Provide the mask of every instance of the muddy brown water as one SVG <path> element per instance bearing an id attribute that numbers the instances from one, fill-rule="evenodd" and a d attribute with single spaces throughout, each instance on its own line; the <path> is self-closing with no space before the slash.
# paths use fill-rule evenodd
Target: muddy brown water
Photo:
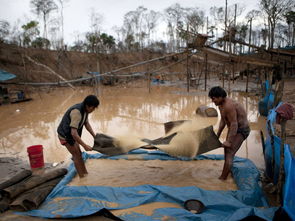
<path id="1" fill-rule="evenodd" d="M 153 87 L 150 94 L 147 87 L 142 87 L 134 88 L 130 87 L 126 88 L 114 87 L 100 88 L 99 93 L 99 97 L 101 104 L 90 116 L 90 122 L 95 132 L 104 133 L 113 136 L 130 134 L 153 139 L 164 136 L 164 123 L 170 121 L 196 119 L 195 109 L 200 105 L 215 106 L 208 97 L 206 92 L 201 92 L 193 91 L 188 93 L 184 90 L 171 87 L 163 87 Z M 45 162 L 50 163 L 63 161 L 69 158 L 69 154 L 64 147 L 60 145 L 57 138 L 56 129 L 63 115 L 67 108 L 74 104 L 82 101 L 86 95 L 95 93 L 92 88 L 85 87 L 81 87 L 74 90 L 67 88 L 61 88 L 44 92 L 40 92 L 32 95 L 33 101 L 21 103 L 0 106 L 0 156 L 16 156 L 28 160 L 26 148 L 31 145 L 42 144 L 44 147 L 44 154 Z M 237 156 L 248 158 L 254 162 L 259 168 L 263 167 L 262 149 L 260 137 L 260 130 L 265 128 L 265 118 L 259 116 L 257 109 L 257 103 L 258 97 L 246 97 L 242 94 L 232 92 L 231 97 L 238 100 L 243 104 L 247 111 L 252 130 L 248 138 L 237 153 Z M 215 118 L 199 119 L 200 124 L 208 125 L 212 124 L 217 131 L 219 121 L 219 117 Z M 93 145 L 93 140 L 90 134 L 84 129 L 82 137 L 89 145 Z M 223 154 L 223 148 L 208 152 L 215 154 Z M 225 130 L 221 139 L 225 138 L 226 132 Z"/>
<path id="2" fill-rule="evenodd" d="M 163 123 L 170 121 L 197 119 L 200 126 L 213 125 L 216 132 L 217 131 L 220 118 L 200 118 L 196 116 L 195 111 L 199 105 L 204 105 L 215 107 L 204 91 L 192 91 L 188 93 L 183 89 L 161 86 L 163 87 L 153 86 L 150 94 L 148 88 L 144 87 L 100 87 L 98 94 L 101 104 L 90 116 L 89 120 L 95 132 L 107 134 L 111 136 L 128 135 L 144 137 L 150 139 L 155 139 L 165 135 Z M 81 102 L 87 94 L 94 94 L 94 89 L 89 87 L 80 87 L 75 90 L 67 88 L 52 89 L 30 95 L 34 99 L 29 102 L 0 106 L 0 157 L 19 157 L 28 162 L 27 146 L 42 144 L 44 148 L 44 156 L 45 162 L 50 164 L 63 161 L 70 162 L 70 155 L 63 146 L 61 146 L 57 138 L 56 129 L 64 113 L 71 105 Z M 114 177 L 121 182 L 121 186 L 140 185 L 150 181 L 143 178 L 149 173 L 155 185 L 167 185 L 178 186 L 195 185 L 198 179 L 202 181 L 198 183 L 199 186 L 208 189 L 237 189 L 231 176 L 225 183 L 217 179 L 222 169 L 222 161 L 218 162 L 203 161 L 197 162 L 164 162 L 157 160 L 148 162 L 142 161 L 138 155 L 131 155 L 127 160 L 118 160 L 117 164 L 111 164 L 110 160 L 103 160 L 98 163 L 91 161 L 87 162 L 87 166 L 91 172 L 85 179 L 79 180 L 76 176 L 70 185 L 108 185 L 114 182 Z M 231 97 L 238 100 L 243 104 L 247 111 L 251 129 L 250 135 L 237 153 L 238 156 L 252 160 L 258 168 L 264 168 L 264 164 L 260 135 L 260 131 L 265 129 L 265 119 L 258 115 L 257 106 L 258 96 L 247 97 L 243 94 L 231 93 Z M 117 215 L 134 211 L 152 213 L 154 209 L 160 206 L 168 206 L 164 203 L 155 205 L 153 203 L 126 210 L 111 211 Z M 94 140 L 85 129 L 82 136 L 87 144 L 92 145 Z M 110 174 L 101 172 L 102 165 L 111 167 Z M 219 148 L 207 154 L 223 154 L 223 149 Z M 175 170 L 177 173 L 178 181 L 172 180 Z M 222 134 L 221 141 L 226 137 L 226 129 Z M 100 184 L 96 177 L 105 182 Z M 123 169 L 126 173 L 118 176 Z M 5 217 L 9 220 L 13 215 Z M 101 173 L 104 177 L 97 177 Z M 88 153 L 97 153 L 93 151 Z"/>
<path id="3" fill-rule="evenodd" d="M 95 132 L 103 133 L 113 136 L 130 134 L 151 139 L 153 139 L 164 136 L 164 128 L 163 123 L 170 121 L 196 119 L 195 109 L 200 105 L 206 105 L 215 107 L 208 96 L 206 92 L 202 92 L 193 91 L 189 93 L 182 89 L 162 86 L 163 87 L 153 87 L 150 94 L 147 87 L 132 88 L 108 87 L 99 89 L 99 97 L 101 104 L 90 116 L 90 122 Z M 27 147 L 31 145 L 42 144 L 44 147 L 44 154 L 45 162 L 50 163 L 59 162 L 68 160 L 70 156 L 64 147 L 60 145 L 56 133 L 56 129 L 63 115 L 67 108 L 74 104 L 82 101 L 86 95 L 95 93 L 93 89 L 88 87 L 81 87 L 74 90 L 67 88 L 52 89 L 47 91 L 37 93 L 32 95 L 34 101 L 0 106 L 0 157 L 9 156 L 13 156 L 20 157 L 28 161 L 27 151 Z M 258 168 L 263 168 L 264 166 L 260 136 L 260 129 L 264 130 L 266 120 L 258 115 L 257 106 L 258 97 L 246 97 L 242 94 L 232 92 L 231 97 L 240 101 L 246 108 L 251 125 L 252 130 L 248 138 L 237 153 L 237 156 L 248 158 L 254 162 Z M 215 118 L 199 119 L 200 124 L 205 126 L 210 124 L 214 125 L 214 130 L 218 129 L 219 118 Z M 90 135 L 85 129 L 82 136 L 87 144 L 92 145 L 94 141 Z M 223 149 L 221 148 L 207 153 L 212 154 L 223 154 Z M 226 134 L 225 130 L 221 139 L 224 139 Z"/>

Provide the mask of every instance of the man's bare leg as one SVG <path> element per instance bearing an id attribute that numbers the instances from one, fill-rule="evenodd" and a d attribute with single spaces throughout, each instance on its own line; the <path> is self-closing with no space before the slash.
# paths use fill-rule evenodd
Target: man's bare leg
<path id="1" fill-rule="evenodd" d="M 228 175 L 231 170 L 233 162 L 233 159 L 236 153 L 240 147 L 244 140 L 244 137 L 240 134 L 238 133 L 235 137 L 230 148 L 224 147 L 224 156 L 225 160 L 222 173 L 219 179 L 224 180 L 226 180 Z"/>
<path id="2" fill-rule="evenodd" d="M 65 145 L 68 150 L 72 155 L 74 164 L 77 172 L 80 178 L 84 177 L 86 168 L 84 162 L 82 158 L 82 154 L 79 145 L 76 143 L 72 146 L 68 144 Z M 87 174 L 87 171 L 86 172 Z"/>

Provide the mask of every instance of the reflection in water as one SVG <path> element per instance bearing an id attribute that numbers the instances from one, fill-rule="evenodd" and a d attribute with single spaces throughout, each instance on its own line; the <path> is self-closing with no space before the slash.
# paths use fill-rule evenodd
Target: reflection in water
<path id="1" fill-rule="evenodd" d="M 102 104 L 90 116 L 90 122 L 93 127 L 94 131 L 107 134 L 113 136 L 123 134 L 131 134 L 153 139 L 164 136 L 164 123 L 169 121 L 195 119 L 195 109 L 200 105 L 206 105 L 215 107 L 207 95 L 207 93 L 188 93 L 183 90 L 170 87 L 153 87 L 150 94 L 147 88 L 131 88 L 109 87 L 101 87 L 99 98 Z M 56 133 L 56 129 L 65 111 L 72 105 L 80 102 L 89 94 L 94 93 L 92 88 L 85 87 L 81 87 L 75 91 L 67 88 L 61 88 L 47 92 L 41 92 L 32 96 L 34 101 L 29 102 L 0 106 L 0 156 L 11 155 L 27 158 L 26 148 L 31 145 L 42 144 L 44 148 L 45 161 L 50 163 L 55 162 L 59 162 L 69 158 L 69 154 L 64 147 L 59 144 Z M 231 93 L 231 97 L 240 101 L 247 110 L 252 130 L 246 142 L 244 142 L 237 155 L 251 159 L 259 167 L 263 167 L 262 149 L 260 139 L 260 134 L 259 130 L 264 129 L 265 121 L 258 116 L 257 111 L 257 98 L 241 96 L 237 93 Z M 82 137 L 89 145 L 93 145 L 93 140 L 90 134 L 84 130 Z M 214 125 L 215 130 L 217 130 L 219 118 L 210 118 L 210 123 Z M 214 153 L 223 154 L 223 149 L 220 148 L 209 153 Z M 225 130 L 221 139 L 225 138 L 226 132 Z"/>

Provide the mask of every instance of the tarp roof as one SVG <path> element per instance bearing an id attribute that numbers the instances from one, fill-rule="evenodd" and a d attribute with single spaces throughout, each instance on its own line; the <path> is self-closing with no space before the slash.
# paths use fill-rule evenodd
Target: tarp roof
<path id="1" fill-rule="evenodd" d="M 4 81 L 9 80 L 16 78 L 16 75 L 10 73 L 0 69 L 0 81 Z"/>

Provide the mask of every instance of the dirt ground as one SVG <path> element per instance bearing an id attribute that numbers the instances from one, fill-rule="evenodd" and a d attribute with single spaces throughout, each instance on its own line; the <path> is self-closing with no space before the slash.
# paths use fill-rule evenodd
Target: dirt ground
<path id="1" fill-rule="evenodd" d="M 70 162 L 70 154 L 59 144 L 56 134 L 56 128 L 65 110 L 71 105 L 82 101 L 85 96 L 89 94 L 97 93 L 101 103 L 100 107 L 90 116 L 90 121 L 95 131 L 111 135 L 134 134 L 151 139 L 157 138 L 164 135 L 163 123 L 170 121 L 194 119 L 196 108 L 200 105 L 214 106 L 201 86 L 199 91 L 193 88 L 187 93 L 185 85 L 174 82 L 170 85 L 152 85 L 150 94 L 146 82 L 128 83 L 123 85 L 111 87 L 101 86 L 95 89 L 90 87 L 79 87 L 74 90 L 67 88 L 45 88 L 31 93 L 32 101 L 24 103 L 5 105 L 0 106 L 0 160 L 1 165 L 0 178 L 14 174 L 18 169 L 30 167 L 26 148 L 31 145 L 40 144 L 44 145 L 44 157 L 47 165 L 52 165 L 58 163 L 65 163 L 65 165 Z M 245 107 L 247 111 L 251 129 L 251 133 L 236 155 L 252 160 L 262 172 L 264 168 L 260 130 L 265 131 L 265 117 L 259 116 L 257 108 L 261 88 L 254 81 L 250 83 L 250 92 L 248 96 L 244 93 L 245 87 L 245 80 L 231 85 L 231 92 L 229 96 L 240 101 Z M 295 79 L 289 79 L 285 84 L 283 100 L 295 105 Z M 1 220 L 42 220 L 37 218 L 17 216 L 10 211 L 0 215 Z M 288 143 L 295 136 L 294 119 L 288 123 Z M 81 136 L 90 146 L 93 142 L 91 136 L 86 132 Z M 217 130 L 220 117 L 209 119 L 215 130 Z M 221 82 L 211 79 L 208 86 L 221 85 Z M 219 148 L 208 153 L 210 154 L 223 154 L 223 150 Z M 211 178 L 215 178 L 220 169 L 216 170 L 212 167 L 213 171 Z M 97 220 L 97 217 L 88 217 L 80 220 Z M 225 140 L 226 130 L 220 138 Z M 270 202 L 275 200 L 270 196 Z M 98 220 L 108 220 L 106 217 Z M 295 142 L 290 144 L 294 147 Z"/>

